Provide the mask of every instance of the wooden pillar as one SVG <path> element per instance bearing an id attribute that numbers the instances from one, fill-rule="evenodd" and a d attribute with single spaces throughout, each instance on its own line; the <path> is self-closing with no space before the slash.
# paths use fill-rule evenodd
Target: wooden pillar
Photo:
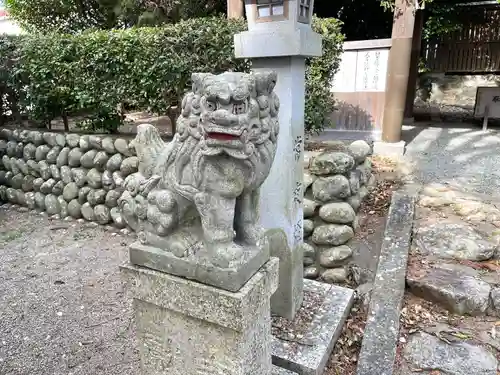
<path id="1" fill-rule="evenodd" d="M 228 19 L 237 18 L 243 18 L 244 16 L 244 5 L 243 0 L 227 0 L 227 15 Z"/>
<path id="2" fill-rule="evenodd" d="M 411 58 L 412 46 L 412 42 L 415 20 L 415 1 L 396 0 L 392 34 L 392 46 L 389 56 L 384 114 L 382 134 L 383 142 L 396 143 L 401 141 L 401 132 L 405 109 Z"/>
<path id="3" fill-rule="evenodd" d="M 404 119 L 413 119 L 413 111 L 416 91 L 418 78 L 418 72 L 419 62 L 421 50 L 422 41 L 423 23 L 423 19 L 424 19 L 422 10 L 418 10 L 416 13 L 414 29 L 413 36 L 411 58 L 406 101 Z"/>

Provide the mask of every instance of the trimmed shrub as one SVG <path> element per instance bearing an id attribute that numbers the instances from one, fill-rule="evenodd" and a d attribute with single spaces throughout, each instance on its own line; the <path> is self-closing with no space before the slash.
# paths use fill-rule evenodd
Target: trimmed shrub
<path id="1" fill-rule="evenodd" d="M 16 39 L 15 46 L 10 48 L 13 64 L 2 75 L 2 60 L 0 60 L 0 84 L 14 88 L 21 107 L 30 118 L 46 124 L 59 115 L 67 122 L 67 117 L 77 115 L 85 117 L 80 124 L 88 129 L 114 132 L 123 120 L 123 107 L 130 108 L 161 114 L 168 114 L 189 88 L 191 72 L 250 71 L 249 61 L 234 59 L 233 35 L 245 29 L 247 24 L 242 20 L 228 20 L 218 17 L 193 19 L 159 27 L 146 27 L 115 30 L 91 31 L 75 35 L 47 34 L 29 34 Z M 340 32 L 340 22 L 332 19 L 314 19 L 314 29 L 324 35 L 324 57 L 309 60 L 307 68 L 307 102 L 306 127 L 310 129 L 321 129 L 331 108 L 329 89 L 331 78 L 338 68 L 343 38 Z M 0 52 L 4 40 L 0 38 Z"/>

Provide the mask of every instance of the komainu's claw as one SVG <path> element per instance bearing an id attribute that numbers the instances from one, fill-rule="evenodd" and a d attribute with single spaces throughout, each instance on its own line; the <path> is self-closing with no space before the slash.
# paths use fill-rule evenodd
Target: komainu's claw
<path id="1" fill-rule="evenodd" d="M 154 175 L 153 176 L 142 182 L 141 183 L 139 189 L 140 194 L 145 197 L 157 186 L 161 178 L 160 176 Z"/>

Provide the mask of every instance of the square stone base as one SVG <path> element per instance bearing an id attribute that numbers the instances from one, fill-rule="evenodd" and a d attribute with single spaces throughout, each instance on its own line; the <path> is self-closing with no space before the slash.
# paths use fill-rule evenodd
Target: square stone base
<path id="1" fill-rule="evenodd" d="M 318 308 L 308 329 L 301 339 L 285 340 L 273 337 L 272 349 L 273 364 L 302 375 L 318 375 L 322 374 L 333 348 L 341 333 L 344 324 L 350 312 L 354 299 L 354 290 L 348 289 L 311 280 L 304 280 L 304 291 L 308 291 L 323 294 L 324 298 L 322 305 Z"/>
<path id="2" fill-rule="evenodd" d="M 140 242 L 136 242 L 129 246 L 130 260 L 132 264 L 145 267 L 173 275 L 182 277 L 233 292 L 240 290 L 245 283 L 268 261 L 270 257 L 269 246 L 255 247 L 250 247 L 245 250 L 241 263 L 227 269 L 218 267 L 209 262 L 209 258 L 204 249 L 194 252 L 188 256 L 184 257 L 179 257 L 169 252 L 159 248 L 141 244 Z"/>
<path id="3" fill-rule="evenodd" d="M 120 267 L 127 291 L 133 298 L 141 362 L 141 375 L 185 375 L 218 374 L 253 375 L 273 375 L 271 361 L 271 346 L 270 297 L 277 287 L 278 279 L 278 260 L 273 258 L 247 282 L 239 292 L 233 293 L 157 271 L 131 265 Z"/>

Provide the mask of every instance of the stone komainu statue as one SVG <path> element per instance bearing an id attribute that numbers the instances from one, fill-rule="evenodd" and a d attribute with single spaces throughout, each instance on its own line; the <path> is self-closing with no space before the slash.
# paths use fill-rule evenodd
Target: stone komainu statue
<path id="1" fill-rule="evenodd" d="M 206 74 L 192 74 L 192 91 L 185 96 L 182 102 L 182 113 L 177 122 L 177 133 L 169 144 L 164 143 L 155 127 L 151 125 L 140 125 L 134 143 L 139 161 L 139 172 L 126 178 L 125 191 L 119 201 L 123 216 L 128 225 L 137 231 L 141 242 L 170 252 L 178 257 L 185 257 L 204 246 L 212 264 L 224 268 L 229 267 L 240 259 L 245 246 L 256 246 L 264 233 L 258 224 L 258 204 L 260 187 L 268 175 L 275 156 L 279 126 L 278 120 L 279 100 L 273 91 L 277 80 L 276 72 L 247 74 L 242 73 Z"/>

